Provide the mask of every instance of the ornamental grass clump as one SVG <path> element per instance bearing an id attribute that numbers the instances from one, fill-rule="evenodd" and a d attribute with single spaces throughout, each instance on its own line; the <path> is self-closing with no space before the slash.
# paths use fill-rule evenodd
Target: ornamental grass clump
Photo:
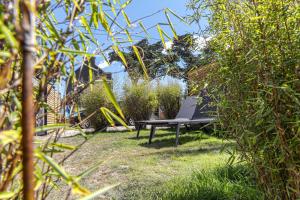
<path id="1" fill-rule="evenodd" d="M 104 115 L 100 112 L 99 108 L 104 107 L 108 108 L 113 110 L 113 106 L 104 90 L 103 84 L 101 83 L 95 83 L 92 90 L 88 89 L 85 90 L 80 96 L 80 105 L 83 110 L 83 114 L 86 116 L 90 116 L 91 114 L 90 120 L 94 128 L 102 128 L 106 125 L 108 124 L 106 119 Z"/>
<path id="2" fill-rule="evenodd" d="M 158 103 L 156 94 L 154 90 L 150 84 L 146 82 L 142 82 L 144 83 L 138 83 L 130 85 L 125 85 L 124 90 L 124 94 L 122 102 L 125 115 L 131 118 L 136 121 L 139 120 L 148 120 L 157 107 Z"/>
<path id="3" fill-rule="evenodd" d="M 159 85 L 157 89 L 158 99 L 160 109 L 163 111 L 165 118 L 170 119 L 171 119 L 175 118 L 179 110 L 180 106 L 180 100 L 182 96 L 182 92 L 181 87 L 179 84 L 180 83 L 172 82 L 174 83 L 169 83 L 165 85 Z"/>

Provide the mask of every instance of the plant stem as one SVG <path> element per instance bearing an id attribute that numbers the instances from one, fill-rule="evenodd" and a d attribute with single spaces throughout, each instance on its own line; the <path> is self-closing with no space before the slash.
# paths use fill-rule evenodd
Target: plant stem
<path id="1" fill-rule="evenodd" d="M 35 5 L 35 0 L 28 1 L 24 0 L 20 2 L 21 4 L 21 11 L 23 16 L 21 21 L 22 33 L 21 46 L 23 59 L 22 72 L 23 70 L 22 85 L 22 137 L 23 169 L 23 196 L 24 200 L 34 200 L 34 175 L 33 152 L 33 140 L 35 121 L 34 115 L 33 92 L 33 83 L 32 85 L 34 69 L 33 71 L 34 60 L 33 56 L 35 36 L 34 31 L 34 16 L 33 9 Z"/>

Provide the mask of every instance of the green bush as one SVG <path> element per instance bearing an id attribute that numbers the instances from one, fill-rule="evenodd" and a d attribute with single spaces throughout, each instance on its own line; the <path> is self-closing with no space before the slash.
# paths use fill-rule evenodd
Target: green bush
<path id="1" fill-rule="evenodd" d="M 300 10 L 298 0 L 262 0 L 256 1 L 234 0 L 207 0 L 203 1 L 193 0 L 201 8 L 205 8 L 203 12 L 210 13 L 208 20 L 210 24 L 212 38 L 210 45 L 215 54 L 216 63 L 219 67 L 217 71 L 211 75 L 212 86 L 219 101 L 219 111 L 220 121 L 226 131 L 226 136 L 237 141 L 239 153 L 252 164 L 253 168 L 256 172 L 258 181 L 264 189 L 268 199 L 300 199 L 300 152 L 299 148 L 300 142 L 300 125 L 299 121 L 300 105 L 300 69 L 299 60 L 300 56 L 299 23 Z"/>
<path id="2" fill-rule="evenodd" d="M 175 83 L 170 83 L 166 85 L 160 85 L 157 89 L 158 98 L 159 106 L 164 113 L 165 117 L 168 119 L 170 119 L 175 118 L 177 113 L 178 113 L 180 106 L 180 101 L 182 94 L 181 86 L 177 83 L 173 82 Z"/>
<path id="3" fill-rule="evenodd" d="M 139 120 L 148 120 L 151 115 L 157 107 L 158 102 L 157 101 L 156 93 L 148 83 L 136 83 L 138 84 L 126 85 L 125 85 L 124 89 L 124 93 L 122 102 L 122 106 L 126 116 L 130 117 L 131 118 L 136 121 Z"/>
<path id="4" fill-rule="evenodd" d="M 102 84 L 100 83 L 96 83 L 95 85 L 94 83 L 92 90 L 88 87 L 80 96 L 80 106 L 83 108 L 83 112 L 86 117 L 93 113 L 93 112 L 97 111 L 90 119 L 90 120 L 92 124 L 95 128 L 101 128 L 107 125 L 107 121 L 102 113 L 101 114 L 100 108 L 102 107 L 106 107 L 110 109 L 114 108 L 113 107 L 111 103 L 107 97 L 104 89 Z"/>

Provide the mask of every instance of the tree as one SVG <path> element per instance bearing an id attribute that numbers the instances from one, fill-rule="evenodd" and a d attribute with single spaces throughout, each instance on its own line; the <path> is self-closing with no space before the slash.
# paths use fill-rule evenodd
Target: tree
<path id="1" fill-rule="evenodd" d="M 164 76 L 169 75 L 176 78 L 182 78 L 186 81 L 186 72 L 192 68 L 200 67 L 206 63 L 210 61 L 209 57 L 212 53 L 208 47 L 200 48 L 197 43 L 197 39 L 194 35 L 190 34 L 184 34 L 186 35 L 177 36 L 177 39 L 174 38 L 170 48 L 166 49 L 161 41 L 152 44 L 151 45 L 147 39 L 143 39 L 136 43 L 134 46 L 138 47 L 139 52 L 142 58 L 147 69 L 149 75 L 151 79 L 159 78 Z M 126 59 L 128 64 L 125 68 L 129 75 L 130 79 L 134 82 L 143 77 L 143 71 L 138 59 L 132 47 L 128 47 L 126 51 L 122 51 L 122 53 Z M 109 54 L 110 63 L 116 61 L 122 63 L 122 60 L 114 51 Z"/>

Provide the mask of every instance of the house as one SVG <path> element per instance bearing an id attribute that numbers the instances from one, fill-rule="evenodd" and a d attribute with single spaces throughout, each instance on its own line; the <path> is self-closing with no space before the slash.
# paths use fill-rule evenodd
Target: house
<path id="1" fill-rule="evenodd" d="M 69 94 L 76 90 L 80 89 L 82 87 L 86 86 L 90 81 L 90 71 L 92 71 L 92 73 L 93 81 L 98 80 L 99 80 L 103 77 L 105 77 L 107 80 L 112 81 L 112 73 L 109 72 L 105 72 L 96 65 L 95 61 L 95 57 L 91 57 L 89 61 L 87 60 L 85 60 L 83 65 L 76 70 L 75 69 L 76 83 L 76 88 L 73 83 L 69 83 L 67 87 L 67 92 L 65 93 Z"/>

